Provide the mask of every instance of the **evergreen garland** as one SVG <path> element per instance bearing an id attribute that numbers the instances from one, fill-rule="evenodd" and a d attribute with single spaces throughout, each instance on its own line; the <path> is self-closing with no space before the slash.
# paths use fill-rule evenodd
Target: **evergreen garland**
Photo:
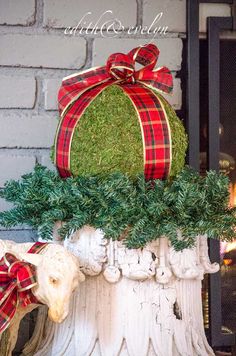
<path id="1" fill-rule="evenodd" d="M 139 248 L 161 236 L 168 237 L 175 249 L 179 250 L 193 246 L 197 235 L 206 234 L 211 238 L 223 239 L 229 241 L 236 237 L 236 221 L 235 210 L 228 207 L 229 194 L 228 187 L 229 182 L 227 177 L 211 171 L 207 173 L 206 177 L 202 177 L 187 166 L 176 176 L 172 182 L 157 180 L 146 183 L 143 175 L 131 178 L 121 173 L 115 173 L 108 175 L 99 175 L 61 179 L 57 173 L 49 170 L 41 165 L 37 165 L 32 173 L 24 175 L 20 181 L 10 181 L 6 183 L 4 189 L 0 192 L 0 196 L 16 205 L 11 210 L 0 213 L 0 221 L 1 225 L 8 228 L 20 224 L 27 224 L 37 230 L 42 238 L 52 240 L 52 231 L 55 222 L 59 220 L 65 222 L 58 232 L 62 238 L 66 238 L 75 230 L 87 225 L 103 229 L 105 236 L 115 240 L 123 238 L 127 248 Z"/>

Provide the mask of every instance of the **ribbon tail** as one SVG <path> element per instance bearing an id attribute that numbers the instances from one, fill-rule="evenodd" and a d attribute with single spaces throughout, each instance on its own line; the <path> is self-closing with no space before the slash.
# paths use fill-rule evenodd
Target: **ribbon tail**
<path id="1" fill-rule="evenodd" d="M 172 161 L 172 135 L 168 116 L 166 112 L 165 105 L 163 104 L 170 105 L 166 99 L 161 95 L 158 95 L 160 94 L 154 92 L 154 94 L 157 98 L 161 106 L 168 130 L 168 137 L 169 145 L 170 163 L 168 169 L 168 173 L 167 175 L 168 177 L 171 171 Z"/>
<path id="2" fill-rule="evenodd" d="M 97 67 L 86 70 L 67 77 L 63 79 L 62 84 L 59 90 L 58 95 L 59 111 L 61 117 L 63 111 L 64 113 L 72 102 L 76 99 L 78 95 L 88 89 L 109 79 L 109 75 L 106 71 L 106 66 L 102 67 Z"/>
<path id="3" fill-rule="evenodd" d="M 27 253 L 32 253 L 37 254 L 41 252 L 48 244 L 49 243 L 45 243 L 39 242 L 37 240 L 37 242 L 33 244 L 29 250 L 28 249 Z"/>
<path id="4" fill-rule="evenodd" d="M 144 174 L 146 180 L 159 179 L 166 179 L 169 175 L 171 163 L 171 134 L 167 116 L 159 99 L 152 91 L 145 87 L 138 84 L 126 84 L 120 86 L 129 98 L 131 101 L 138 115 L 143 139 L 144 157 Z"/>
<path id="5" fill-rule="evenodd" d="M 5 300 L 3 304 L 2 306 L 1 304 L 0 323 L 0 333 L 1 333 L 7 329 L 16 311 L 17 303 L 17 292 L 15 291 L 13 291 Z"/>
<path id="6" fill-rule="evenodd" d="M 136 73 L 136 81 L 145 86 L 152 89 L 164 94 L 169 94 L 172 92 L 173 88 L 173 79 L 172 74 L 168 68 L 167 67 L 163 67 L 153 71 L 146 70 L 145 67 L 142 71 L 142 69 Z"/>
<path id="7" fill-rule="evenodd" d="M 13 282 L 8 286 L 7 290 L 4 291 L 4 295 L 2 297 L 0 301 L 0 309 L 1 307 L 5 301 L 14 290 L 16 287 L 14 282 Z"/>
<path id="8" fill-rule="evenodd" d="M 58 126 L 55 139 L 55 163 L 57 167 L 59 173 L 62 178 L 71 177 L 70 166 L 70 159 L 71 145 L 75 128 L 78 122 L 86 109 L 91 103 L 105 88 L 116 82 L 113 80 L 109 80 L 102 84 L 97 85 L 93 88 L 89 88 L 79 96 L 73 104 L 66 113 L 63 113 L 61 120 Z"/>

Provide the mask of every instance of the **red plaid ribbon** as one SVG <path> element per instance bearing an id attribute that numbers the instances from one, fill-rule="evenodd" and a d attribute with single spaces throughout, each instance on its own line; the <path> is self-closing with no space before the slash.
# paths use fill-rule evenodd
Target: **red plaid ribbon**
<path id="1" fill-rule="evenodd" d="M 11 253 L 7 253 L 0 259 L 0 333 L 2 333 L 9 325 L 15 313 L 18 304 L 24 307 L 32 303 L 39 303 L 37 299 L 33 294 L 31 288 L 37 285 L 36 276 L 36 271 L 34 266 L 26 262 L 20 261 Z M 36 242 L 30 249 L 27 253 L 38 253 L 44 248 L 47 243 Z"/>
<path id="2" fill-rule="evenodd" d="M 167 116 L 164 107 L 159 98 L 152 89 L 165 93 L 171 93 L 173 86 L 173 80 L 170 71 L 165 67 L 153 70 L 156 64 L 159 53 L 158 49 L 153 43 L 132 49 L 128 54 L 116 53 L 111 55 L 108 59 L 106 66 L 93 68 L 70 76 L 63 80 L 58 96 L 61 119 L 57 130 L 55 142 L 55 163 L 58 169 L 59 173 L 63 178 L 71 176 L 70 167 L 70 151 L 74 130 L 79 120 L 90 103 L 107 87 L 111 85 L 119 85 L 128 96 L 135 108 L 139 118 L 142 135 L 144 150 L 144 172 L 146 180 L 153 179 L 163 179 L 167 178 L 170 171 L 171 163 L 171 134 Z M 135 71 L 135 62 L 144 66 L 139 70 Z"/>

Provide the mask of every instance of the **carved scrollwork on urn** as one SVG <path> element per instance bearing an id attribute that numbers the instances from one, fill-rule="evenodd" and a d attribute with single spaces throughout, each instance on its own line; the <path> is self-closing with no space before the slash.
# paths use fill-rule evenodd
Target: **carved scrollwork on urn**
<path id="1" fill-rule="evenodd" d="M 161 237 L 149 244 L 144 249 L 129 249 L 120 241 L 116 241 L 105 239 L 102 231 L 98 229 L 97 230 L 89 226 L 84 226 L 83 228 L 74 232 L 63 244 L 80 259 L 82 272 L 89 276 L 95 276 L 102 273 L 109 283 L 115 283 L 119 281 L 122 276 L 132 280 L 142 281 L 154 278 L 156 282 L 164 285 L 170 282 L 174 279 L 203 279 L 204 273 L 216 273 L 219 269 L 218 263 L 211 263 L 208 255 L 207 236 L 197 236 L 195 246 L 191 248 L 180 251 L 176 251 L 170 244 L 167 238 Z"/>

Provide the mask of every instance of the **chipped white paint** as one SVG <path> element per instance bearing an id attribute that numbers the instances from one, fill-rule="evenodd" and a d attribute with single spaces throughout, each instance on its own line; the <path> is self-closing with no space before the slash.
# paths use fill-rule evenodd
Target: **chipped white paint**
<path id="1" fill-rule="evenodd" d="M 32 349 L 31 344 L 36 345 L 35 356 L 142 356 L 205 356 L 214 354 L 207 342 L 204 332 L 202 312 L 201 289 L 201 283 L 204 273 L 215 273 L 220 267 L 216 264 L 211 264 L 208 257 L 206 236 L 198 237 L 196 247 L 177 253 L 169 244 L 168 240 L 163 237 L 148 245 L 145 249 L 129 250 L 119 241 L 105 240 L 101 230 L 95 230 L 90 227 L 86 227 L 76 232 L 64 243 L 67 248 L 80 258 L 82 270 L 87 276 L 85 281 L 77 291 L 72 301 L 68 318 L 58 326 L 47 319 L 46 324 L 46 337 L 42 338 L 42 331 L 38 325 L 32 340 L 23 353 L 27 356 Z M 37 324 L 42 326 L 43 322 L 42 317 Z"/>

